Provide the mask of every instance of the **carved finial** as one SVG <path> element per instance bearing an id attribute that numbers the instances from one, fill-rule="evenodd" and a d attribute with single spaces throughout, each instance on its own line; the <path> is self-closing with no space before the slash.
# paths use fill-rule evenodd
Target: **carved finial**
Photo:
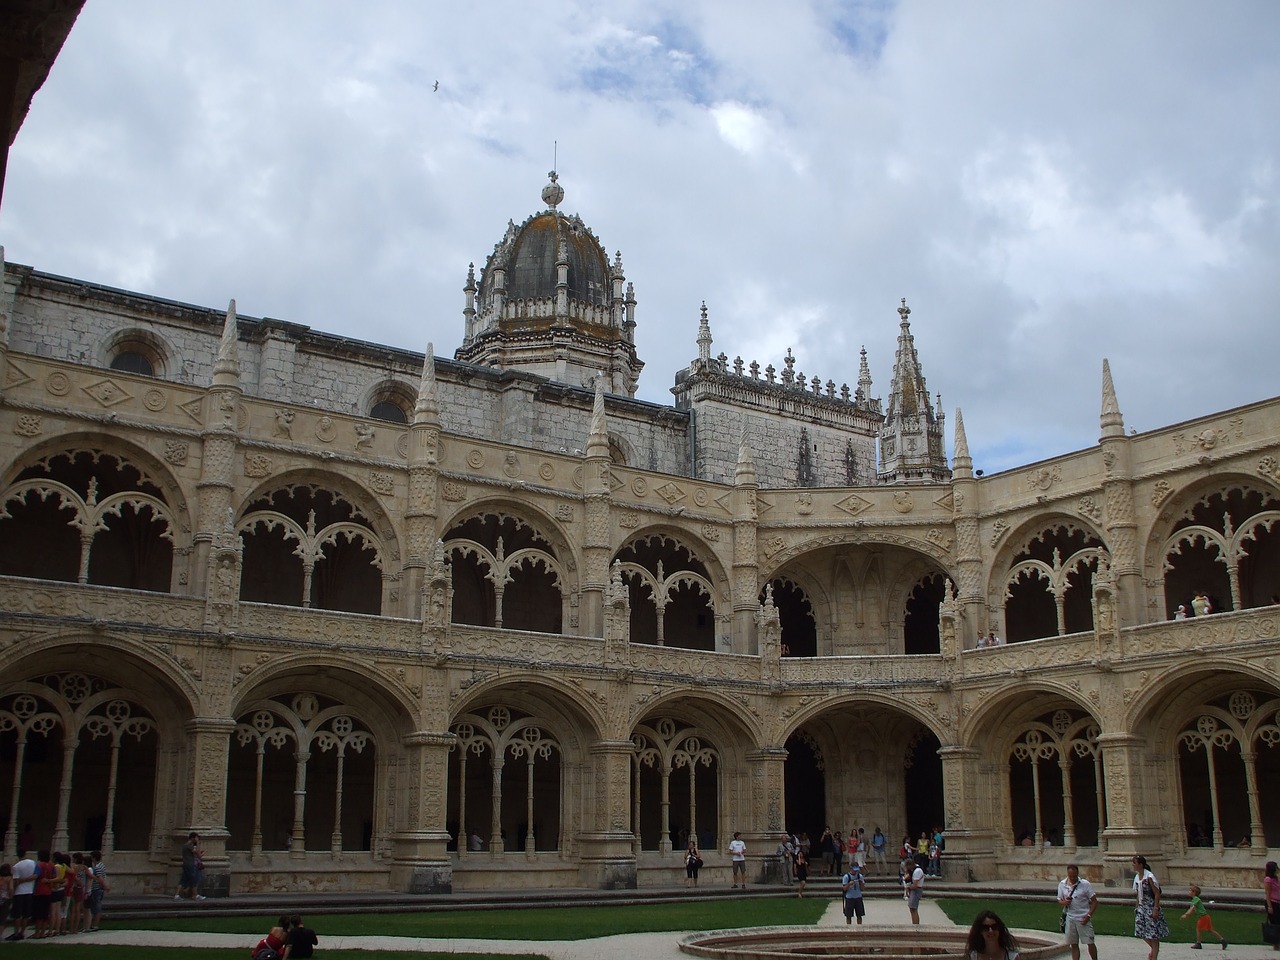
<path id="1" fill-rule="evenodd" d="M 564 196 L 564 190 L 558 183 L 558 176 L 557 171 L 553 170 L 548 173 L 549 183 L 542 189 L 541 197 L 551 210 L 555 210 L 563 200 Z"/>
<path id="2" fill-rule="evenodd" d="M 438 414 L 438 392 L 434 362 L 433 345 L 430 341 L 427 345 L 423 363 L 419 389 L 415 407 L 414 422 L 419 423 L 435 419 Z"/>
<path id="3" fill-rule="evenodd" d="M 605 376 L 603 372 L 598 371 L 595 380 L 595 390 L 591 423 L 586 452 L 587 458 L 609 458 L 607 426 L 604 397 L 605 393 Z"/>
<path id="4" fill-rule="evenodd" d="M 238 320 L 235 300 L 231 299 L 227 310 L 217 357 L 214 366 L 214 381 L 215 385 L 230 386 L 238 385 L 239 377 L 238 352 Z"/>
<path id="5" fill-rule="evenodd" d="M 744 426 L 740 434 L 739 448 L 735 476 L 735 485 L 742 486 L 756 483 L 756 472 L 752 452 L 749 444 L 747 428 Z"/>
<path id="6" fill-rule="evenodd" d="M 904 296 L 901 300 L 901 305 L 898 309 L 900 316 L 902 326 L 908 326 L 908 318 L 911 312 Z"/>
<path id="7" fill-rule="evenodd" d="M 708 310 L 704 299 L 701 304 L 698 336 L 697 340 L 700 360 L 704 367 L 709 364 L 711 356 L 712 336 L 709 325 Z"/>
<path id="8" fill-rule="evenodd" d="M 972 460 L 970 456 L 961 408 L 957 407 L 956 414 L 953 463 L 955 478 L 960 479 L 969 479 L 972 475 Z"/>
<path id="9" fill-rule="evenodd" d="M 1124 427 L 1123 418 L 1118 403 L 1108 360 L 1104 357 L 1103 362 L 1102 395 L 1102 405 L 1100 421 L 1103 438 L 1124 436 Z"/>

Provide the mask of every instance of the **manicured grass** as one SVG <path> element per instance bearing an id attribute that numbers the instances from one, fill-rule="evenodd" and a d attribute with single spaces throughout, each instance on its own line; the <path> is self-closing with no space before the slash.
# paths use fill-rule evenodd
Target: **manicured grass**
<path id="1" fill-rule="evenodd" d="M 174 950 L 164 947 L 140 947 L 102 944 L 93 944 L 89 940 L 76 943 L 42 943 L 39 948 L 39 960 L 84 960 L 91 956 L 93 960 L 161 960 L 174 957 Z M 396 960 L 550 960 L 544 954 L 509 954 L 438 952 L 397 952 L 393 955 Z M 222 949 L 184 948 L 179 952 L 184 956 L 198 954 L 201 960 L 247 960 L 247 949 Z M 364 951 L 348 950 L 323 950 L 323 960 L 368 960 L 370 954 Z"/>
<path id="2" fill-rule="evenodd" d="M 830 902 L 830 897 L 795 898 L 729 899 L 716 898 L 703 901 L 590 907 L 476 910 L 410 913 L 336 915 L 311 918 L 319 937 L 375 935 L 411 937 L 444 937 L 470 939 L 577 940 L 632 933 L 712 929 L 749 926 L 814 924 Z M 265 911 L 262 917 L 190 917 L 112 922 L 110 928 L 235 933 L 251 936 L 265 934 L 271 919 Z"/>
<path id="3" fill-rule="evenodd" d="M 1009 927 L 1057 932 L 1061 908 L 1052 900 L 941 900 L 937 903 L 954 923 L 967 927 L 981 910 L 990 909 L 996 912 Z M 1261 944 L 1262 912 L 1211 911 L 1215 928 L 1232 944 L 1251 945 Z M 1095 932 L 1100 935 L 1133 936 L 1133 907 L 1101 904 L 1094 915 Z M 1180 919 L 1186 905 L 1174 904 L 1165 912 L 1171 933 L 1166 943 L 1193 943 L 1195 939 L 1195 918 Z M 1210 936 L 1203 940 L 1207 947 L 1217 945 L 1217 940 Z"/>

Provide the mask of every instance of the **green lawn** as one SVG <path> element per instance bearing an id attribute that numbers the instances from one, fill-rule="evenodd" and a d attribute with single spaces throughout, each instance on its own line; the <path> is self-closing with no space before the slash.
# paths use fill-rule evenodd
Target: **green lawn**
<path id="1" fill-rule="evenodd" d="M 937 903 L 954 923 L 967 926 L 982 909 L 993 909 L 1009 927 L 1057 931 L 1061 909 L 1055 902 L 1046 900 L 955 900 L 941 899 Z M 1230 942 L 1244 945 L 1261 944 L 1262 912 L 1233 912 L 1212 913 L 1215 928 Z M 1095 914 L 1094 925 L 1096 933 L 1102 935 L 1133 936 L 1133 907 L 1101 904 Z M 1195 918 L 1180 919 L 1184 907 L 1175 906 L 1165 913 L 1170 929 L 1169 943 L 1193 943 L 1195 939 Z M 1207 945 L 1217 945 L 1212 937 L 1204 941 Z"/>
<path id="2" fill-rule="evenodd" d="M 532 941 L 590 939 L 618 934 L 711 929 L 748 926 L 815 924 L 831 900 L 827 897 L 797 898 L 741 899 L 718 898 L 695 902 L 607 906 L 522 909 L 496 909 L 408 913 L 335 915 L 313 919 L 318 935 L 357 936 L 373 934 L 386 936 L 503 939 Z M 202 917 L 195 915 L 189 917 L 111 922 L 111 928 L 203 932 L 242 933 L 249 936 L 266 934 L 266 917 Z"/>
<path id="3" fill-rule="evenodd" d="M 84 960 L 90 954 L 93 960 L 163 960 L 174 957 L 174 950 L 163 947 L 140 947 L 108 945 L 82 941 L 75 943 L 42 943 L 39 948 L 39 960 Z M 549 960 L 545 955 L 535 954 L 446 953 L 442 952 L 397 952 L 393 955 L 396 960 Z M 184 956 L 198 954 L 201 960 L 248 960 L 248 948 L 240 949 L 183 948 L 180 952 Z M 368 960 L 370 954 L 364 951 L 350 950 L 325 950 L 319 955 L 325 960 Z"/>

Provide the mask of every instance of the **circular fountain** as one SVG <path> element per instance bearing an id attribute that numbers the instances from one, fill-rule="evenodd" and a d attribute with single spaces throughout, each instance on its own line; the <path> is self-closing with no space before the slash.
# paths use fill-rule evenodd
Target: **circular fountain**
<path id="1" fill-rule="evenodd" d="M 895 928 L 787 926 L 709 931 L 687 935 L 678 945 L 685 954 L 722 960 L 792 960 L 799 957 L 871 958 L 883 960 L 930 957 L 961 957 L 965 954 L 966 929 L 920 926 Z M 1020 944 L 1020 960 L 1045 960 L 1069 954 L 1071 948 L 1054 935 L 1033 931 L 1015 931 Z"/>

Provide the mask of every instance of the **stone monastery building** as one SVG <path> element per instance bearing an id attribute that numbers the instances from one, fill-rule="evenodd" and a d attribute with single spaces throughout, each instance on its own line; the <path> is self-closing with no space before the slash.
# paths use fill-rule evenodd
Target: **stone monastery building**
<path id="1" fill-rule="evenodd" d="M 728 881 L 727 840 L 742 831 L 755 883 L 777 878 L 782 833 L 883 828 L 893 854 L 902 836 L 945 827 L 947 876 L 1057 879 L 1070 859 L 1096 880 L 1124 880 L 1131 853 L 1143 852 L 1169 882 L 1253 886 L 1280 841 L 1280 398 L 1131 436 L 1104 360 L 1097 446 L 994 476 L 975 475 L 959 410 L 947 461 L 943 416 L 928 392 L 904 301 L 888 400 L 874 399 L 866 353 L 853 388 L 800 371 L 791 353 L 763 367 L 717 352 L 705 307 L 669 407 L 637 400 L 636 295 L 622 268 L 564 201 L 553 173 L 539 212 L 508 228 L 481 270 L 467 273 L 460 345 L 451 359 L 345 339 L 279 320 L 254 319 L 4 265 L 0 313 L 0 811 L 8 855 L 28 823 L 40 847 L 105 850 L 117 891 L 171 893 L 186 832 L 204 837 L 209 893 L 332 888 L 429 892 L 520 886 L 618 888 L 672 883 L 688 837 L 700 840 L 712 882 Z"/>

